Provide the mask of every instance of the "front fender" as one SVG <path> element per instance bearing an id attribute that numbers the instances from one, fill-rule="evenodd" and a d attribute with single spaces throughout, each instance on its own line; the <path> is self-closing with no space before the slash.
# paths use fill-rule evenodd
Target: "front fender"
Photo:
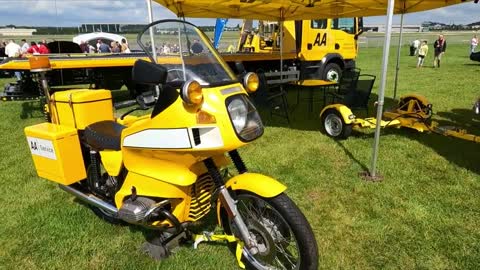
<path id="1" fill-rule="evenodd" d="M 225 186 L 234 190 L 243 190 L 251 192 L 256 194 L 262 197 L 269 198 L 274 197 L 278 195 L 286 190 L 286 186 L 282 184 L 276 180 L 267 176 L 261 174 L 251 173 L 244 173 L 239 175 L 235 176 L 228 180 Z"/>
<path id="2" fill-rule="evenodd" d="M 351 124 L 354 122 L 355 118 L 355 117 L 351 110 L 346 106 L 342 104 L 332 104 L 327 106 L 321 111 L 320 116 L 321 119 L 326 111 L 333 109 L 340 113 L 346 125 L 347 124 Z"/>
<path id="3" fill-rule="evenodd" d="M 270 177 L 261 174 L 251 173 L 244 173 L 239 175 L 238 175 L 231 178 L 226 182 L 225 186 L 230 189 L 234 190 L 242 190 L 251 192 L 256 194 L 262 197 L 269 198 L 275 197 L 280 194 L 286 190 L 286 186 L 282 184 L 276 180 Z M 217 212 L 218 224 L 222 227 L 221 218 L 221 204 L 219 199 L 217 206 Z"/>

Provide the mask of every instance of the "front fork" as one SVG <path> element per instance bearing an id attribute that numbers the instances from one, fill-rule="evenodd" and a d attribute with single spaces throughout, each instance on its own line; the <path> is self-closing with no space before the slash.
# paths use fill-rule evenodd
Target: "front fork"
<path id="1" fill-rule="evenodd" d="M 214 162 L 212 158 L 207 158 L 204 162 L 219 192 L 219 198 L 228 215 L 233 221 L 236 226 L 245 245 L 253 255 L 258 252 L 254 239 L 252 238 L 246 225 L 238 211 L 237 207 L 236 202 L 232 197 L 225 186 L 222 178 L 219 171 Z M 246 172 L 247 170 L 242 160 L 237 151 L 238 150 L 234 150 L 229 152 L 229 154 L 239 173 L 241 174 Z"/>

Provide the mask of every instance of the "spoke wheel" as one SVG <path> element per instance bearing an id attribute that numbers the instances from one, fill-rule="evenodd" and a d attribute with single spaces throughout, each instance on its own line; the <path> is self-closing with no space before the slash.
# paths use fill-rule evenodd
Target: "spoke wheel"
<path id="1" fill-rule="evenodd" d="M 243 260 L 250 268 L 257 269 L 317 269 L 318 261 L 318 254 L 316 242 L 309 224 L 303 215 L 293 202 L 284 194 L 278 196 L 273 198 L 263 198 L 255 194 L 245 192 L 238 194 L 236 198 L 238 211 L 249 229 L 250 235 L 256 244 L 257 253 L 253 254 L 245 247 L 243 251 Z M 225 231 L 239 236 L 238 231 L 232 221 L 228 220 L 224 223 Z"/>

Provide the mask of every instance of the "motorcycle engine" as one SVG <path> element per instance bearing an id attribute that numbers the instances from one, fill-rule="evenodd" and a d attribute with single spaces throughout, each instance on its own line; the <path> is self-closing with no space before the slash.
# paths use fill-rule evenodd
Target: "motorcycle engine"
<path id="1" fill-rule="evenodd" d="M 138 197 L 133 200 L 130 198 L 124 201 L 124 202 L 118 213 L 119 218 L 129 223 L 133 223 L 133 224 L 142 222 L 146 217 L 148 210 L 155 204 L 154 200 L 144 197 Z"/>

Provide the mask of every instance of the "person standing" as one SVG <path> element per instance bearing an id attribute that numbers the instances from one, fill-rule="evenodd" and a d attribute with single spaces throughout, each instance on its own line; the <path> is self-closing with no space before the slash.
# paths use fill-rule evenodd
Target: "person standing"
<path id="1" fill-rule="evenodd" d="M 423 66 L 424 60 L 428 52 L 428 47 L 427 42 L 428 41 L 424 40 L 418 51 L 418 55 L 417 68 L 419 68 Z"/>
<path id="2" fill-rule="evenodd" d="M 121 43 L 121 52 L 124 53 L 129 53 L 131 52 L 126 41 L 126 39 L 122 38 Z"/>
<path id="3" fill-rule="evenodd" d="M 22 45 L 21 48 L 21 52 L 22 54 L 26 54 L 30 46 L 29 45 L 26 40 L 27 39 L 22 39 L 21 41 Z"/>
<path id="4" fill-rule="evenodd" d="M 5 48 L 7 44 L 6 43 L 3 39 L 0 43 L 0 57 L 7 57 L 6 53 L 5 52 Z"/>
<path id="5" fill-rule="evenodd" d="M 443 35 L 439 35 L 438 39 L 434 42 L 434 60 L 433 67 L 440 67 L 440 62 L 442 57 L 446 50 L 447 44 L 445 39 Z"/>
<path id="6" fill-rule="evenodd" d="M 38 46 L 39 54 L 49 54 L 50 52 L 50 51 L 47 46 L 42 42 L 44 41 L 40 42 L 39 41 Z"/>
<path id="7" fill-rule="evenodd" d="M 15 43 L 13 39 L 9 41 L 5 48 L 5 53 L 7 56 L 8 57 L 20 57 L 21 55 L 21 48 L 19 45 Z M 18 71 L 17 70 L 14 74 L 18 81 L 20 81 L 22 78 L 22 73 Z"/>
<path id="8" fill-rule="evenodd" d="M 107 53 L 111 52 L 111 48 L 101 40 L 100 41 L 99 52 L 102 53 Z"/>
<path id="9" fill-rule="evenodd" d="M 27 53 L 32 54 L 38 54 L 40 53 L 39 48 L 36 43 L 32 41 L 31 44 L 31 45 L 27 51 Z"/>
<path id="10" fill-rule="evenodd" d="M 81 42 L 79 46 L 82 53 L 89 53 L 89 49 L 88 45 L 85 41 L 81 41 Z"/>
<path id="11" fill-rule="evenodd" d="M 13 39 L 9 41 L 9 42 L 5 48 L 5 53 L 7 56 L 8 57 L 20 57 L 21 53 L 21 48 L 18 44 L 17 45 Z"/>
<path id="12" fill-rule="evenodd" d="M 474 35 L 471 40 L 471 53 L 474 53 L 476 49 L 476 48 L 478 45 L 478 39 L 476 35 Z"/>

